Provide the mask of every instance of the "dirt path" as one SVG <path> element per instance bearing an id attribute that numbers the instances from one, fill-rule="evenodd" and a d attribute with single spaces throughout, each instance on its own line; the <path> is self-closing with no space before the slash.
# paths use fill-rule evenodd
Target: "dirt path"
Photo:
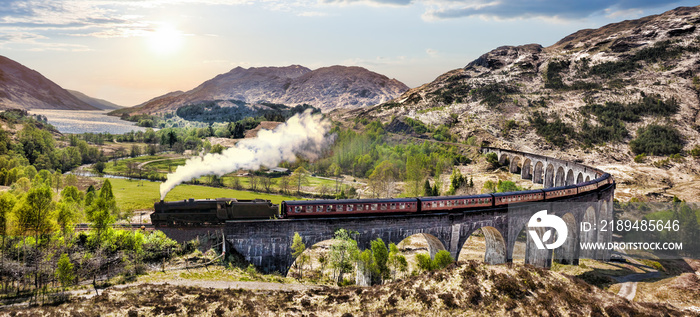
<path id="1" fill-rule="evenodd" d="M 636 296 L 637 282 L 642 280 L 654 278 L 661 276 L 657 270 L 653 272 L 644 273 L 638 274 L 632 274 L 616 278 L 617 281 L 623 283 L 619 292 L 618 291 L 618 296 L 625 298 L 629 300 L 633 300 Z"/>
<path id="2" fill-rule="evenodd" d="M 627 275 L 613 278 L 620 283 L 623 283 L 617 295 L 621 297 L 625 298 L 631 301 L 635 298 L 636 294 L 637 286 L 637 282 L 647 279 L 656 278 L 662 275 L 657 271 L 650 267 L 644 265 L 635 259 L 625 254 L 627 253 L 623 251 L 619 253 L 621 253 L 623 258 L 627 259 L 627 261 L 637 265 L 643 266 L 650 270 L 649 272 L 632 274 Z"/>

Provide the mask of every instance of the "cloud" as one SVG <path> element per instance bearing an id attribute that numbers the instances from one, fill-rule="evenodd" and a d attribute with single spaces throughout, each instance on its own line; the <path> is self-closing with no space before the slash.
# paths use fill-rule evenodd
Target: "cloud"
<path id="1" fill-rule="evenodd" d="M 440 54 L 439 53 L 438 51 L 434 49 L 428 48 L 427 50 L 426 48 L 426 53 L 431 57 L 436 57 Z"/>
<path id="2" fill-rule="evenodd" d="M 640 1 L 624 0 L 600 0 L 578 1 L 544 0 L 537 1 L 505 0 L 486 1 L 482 0 L 459 0 L 455 1 L 443 0 L 425 1 L 427 9 L 423 17 L 428 20 L 441 19 L 447 19 L 478 16 L 478 17 L 502 19 L 537 18 L 553 18 L 580 19 L 598 14 L 602 14 L 607 16 L 624 15 L 644 9 L 666 6 L 681 2 L 680 0 L 644 0 Z"/>
<path id="3" fill-rule="evenodd" d="M 328 13 L 316 11 L 306 11 L 298 14 L 298 16 L 307 17 L 321 17 L 328 16 Z"/>

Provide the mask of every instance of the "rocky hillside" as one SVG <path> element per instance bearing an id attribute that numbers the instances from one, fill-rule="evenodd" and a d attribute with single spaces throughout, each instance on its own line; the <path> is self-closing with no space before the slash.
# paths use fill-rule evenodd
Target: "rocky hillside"
<path id="1" fill-rule="evenodd" d="M 131 114 L 171 112 L 182 106 L 217 100 L 236 100 L 248 103 L 268 102 L 293 106 L 303 104 L 308 104 L 325 111 L 340 108 L 355 108 L 373 105 L 393 99 L 409 88 L 403 83 L 360 67 L 333 66 L 312 70 L 297 64 L 285 67 L 266 67 L 236 68 L 227 73 L 219 75 L 212 79 L 189 91 L 170 93 L 124 111 Z"/>
<path id="2" fill-rule="evenodd" d="M 415 119 L 436 130 L 447 128 L 456 141 L 474 137 L 477 142 L 486 141 L 496 146 L 581 160 L 597 166 L 621 164 L 657 164 L 672 172 L 675 168 L 687 175 L 697 175 L 698 167 L 690 153 L 700 142 L 700 27 L 700 7 L 682 7 L 665 13 L 636 20 L 610 24 L 595 30 L 582 30 L 568 36 L 550 47 L 534 44 L 519 46 L 502 46 L 485 54 L 461 68 L 447 72 L 428 84 L 409 90 L 396 99 L 377 106 L 337 114 L 337 119 L 346 120 L 361 117 L 389 122 L 393 118 L 404 123 L 392 126 L 416 126 Z M 675 152 L 690 158 L 674 161 L 661 161 Z M 633 163 L 633 157 L 645 152 L 647 158 Z M 627 173 L 630 181 L 634 181 L 635 176 Z M 662 185 L 664 192 L 668 186 Z"/>
<path id="3" fill-rule="evenodd" d="M 96 108 L 103 110 L 110 110 L 119 109 L 123 107 L 106 100 L 96 98 L 88 96 L 78 91 L 72 90 L 66 90 L 71 94 L 80 100 Z"/>
<path id="4" fill-rule="evenodd" d="M 38 109 L 79 110 L 98 110 L 98 109 L 80 100 L 61 87 L 39 73 L 24 66 L 4 56 L 0 56 L 0 109 L 21 109 L 25 110 Z"/>

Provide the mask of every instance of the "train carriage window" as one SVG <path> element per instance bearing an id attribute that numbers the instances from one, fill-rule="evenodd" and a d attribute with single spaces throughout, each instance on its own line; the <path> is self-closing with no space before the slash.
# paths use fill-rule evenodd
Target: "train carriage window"
<path id="1" fill-rule="evenodd" d="M 399 205 L 399 209 L 406 209 L 406 203 L 400 203 Z"/>
<path id="2" fill-rule="evenodd" d="M 381 204 L 381 210 L 386 210 L 387 208 L 387 204 Z"/>
<path id="3" fill-rule="evenodd" d="M 347 211 L 351 211 L 349 212 L 353 211 L 353 206 L 355 205 L 347 205 Z"/>
<path id="4" fill-rule="evenodd" d="M 439 204 L 440 207 L 444 207 L 445 206 L 445 202 L 444 201 L 440 201 Z"/>
<path id="5" fill-rule="evenodd" d="M 295 209 L 295 213 L 298 213 L 302 211 L 302 207 L 300 206 L 296 206 Z"/>
<path id="6" fill-rule="evenodd" d="M 390 210 L 394 210 L 396 209 L 396 205 L 395 203 L 391 203 L 390 206 Z"/>
<path id="7" fill-rule="evenodd" d="M 378 208 L 378 204 L 372 204 L 371 206 L 371 210 L 377 210 Z"/>
<path id="8" fill-rule="evenodd" d="M 317 213 L 318 212 L 322 212 L 323 211 L 323 207 L 322 205 L 318 205 L 316 208 Z"/>
<path id="9" fill-rule="evenodd" d="M 451 206 L 451 204 L 452 206 L 451 201 L 448 201 L 444 204 L 447 206 Z"/>
<path id="10" fill-rule="evenodd" d="M 359 204 L 358 206 L 357 204 L 357 211 L 363 211 L 363 205 Z"/>
<path id="11" fill-rule="evenodd" d="M 342 212 L 343 210 L 343 205 L 337 205 L 336 207 L 337 211 Z"/>

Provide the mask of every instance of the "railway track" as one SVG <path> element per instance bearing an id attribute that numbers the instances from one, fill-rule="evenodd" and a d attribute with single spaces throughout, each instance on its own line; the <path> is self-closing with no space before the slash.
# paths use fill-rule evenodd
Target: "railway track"
<path id="1" fill-rule="evenodd" d="M 136 230 L 153 231 L 154 227 L 152 224 L 148 223 L 139 224 L 135 223 L 130 224 L 115 224 L 111 227 L 115 229 L 130 230 Z M 75 231 L 87 231 L 90 229 L 90 225 L 86 223 L 80 223 L 75 225 Z"/>

